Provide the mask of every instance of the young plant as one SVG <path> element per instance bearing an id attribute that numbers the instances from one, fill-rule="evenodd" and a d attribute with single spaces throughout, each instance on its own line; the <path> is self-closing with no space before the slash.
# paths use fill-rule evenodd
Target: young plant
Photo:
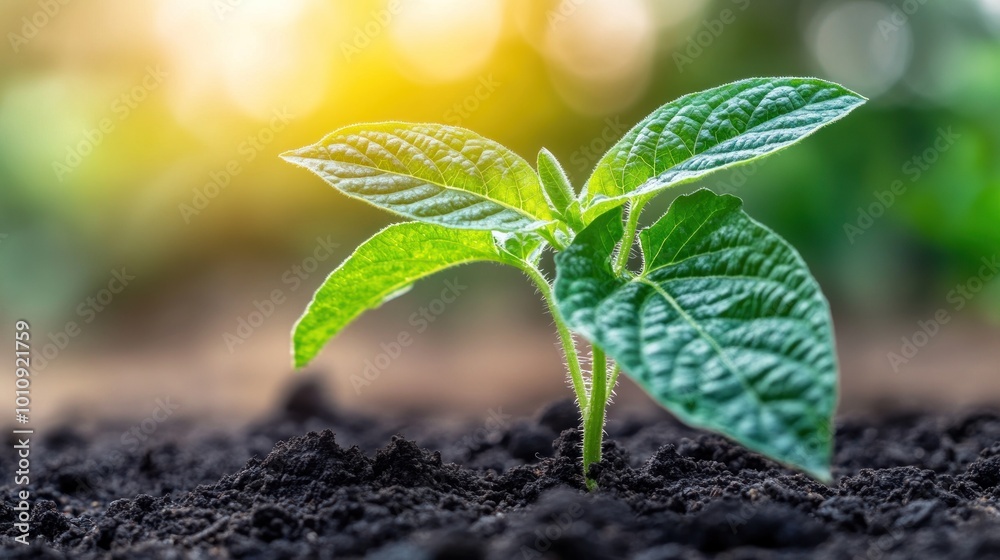
<path id="1" fill-rule="evenodd" d="M 313 172 L 345 194 L 415 221 L 390 225 L 366 241 L 328 277 L 293 330 L 294 366 L 305 367 L 328 341 L 365 310 L 372 309 L 406 291 L 414 281 L 449 267 L 475 261 L 490 261 L 520 268 L 538 287 L 559 334 L 582 419 L 584 472 L 591 489 L 590 464 L 600 460 L 606 407 L 620 371 L 633 378 L 656 401 L 688 424 L 720 432 L 754 450 L 828 481 L 838 376 L 829 306 L 799 254 L 780 236 L 743 213 L 741 199 L 704 190 L 676 198 L 664 216 L 637 234 L 639 216 L 646 202 L 662 191 L 779 151 L 849 113 L 866 99 L 838 85 L 813 78 L 760 78 L 744 80 L 679 98 L 649 114 L 604 155 L 578 196 L 554 156 L 544 149 L 539 153 L 536 173 L 525 160 L 503 146 L 467 130 L 444 125 L 391 122 L 355 125 L 336 130 L 315 144 L 283 154 L 283 158 Z M 584 373 L 573 332 L 590 343 L 592 372 Z M 556 278 L 551 284 L 538 265 L 546 249 L 555 251 Z M 642 263 L 637 271 L 627 268 L 637 236 Z"/>

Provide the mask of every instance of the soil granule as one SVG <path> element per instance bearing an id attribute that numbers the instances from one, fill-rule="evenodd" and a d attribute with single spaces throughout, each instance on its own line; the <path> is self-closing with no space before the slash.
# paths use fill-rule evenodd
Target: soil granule
<path id="1" fill-rule="evenodd" d="M 230 433 L 211 432 L 195 423 L 171 419 L 139 446 L 124 446 L 119 431 L 103 428 L 90 435 L 71 427 L 48 431 L 32 447 L 32 546 L 12 543 L 16 487 L 7 478 L 0 514 L 6 537 L 0 555 L 13 558 L 234 558 L 516 559 L 531 558 L 667 560 L 672 559 L 979 559 L 1000 558 L 1000 414 L 983 410 L 954 415 L 898 414 L 878 419 L 844 419 L 838 422 L 833 486 L 826 486 L 746 450 L 724 438 L 686 427 L 668 417 L 611 419 L 602 462 L 594 468 L 601 490 L 587 494 L 580 471 L 577 414 L 570 401 L 554 402 L 529 419 L 514 419 L 495 411 L 484 425 L 449 430 L 426 421 L 391 422 L 339 413 L 315 396 L 319 388 L 308 384 L 293 392 L 274 418 Z M 0 471 L 14 473 L 13 453 L 4 453 Z"/>

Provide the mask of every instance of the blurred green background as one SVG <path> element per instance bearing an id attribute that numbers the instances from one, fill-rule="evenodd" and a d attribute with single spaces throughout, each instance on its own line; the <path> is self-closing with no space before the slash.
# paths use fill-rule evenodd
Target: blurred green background
<path id="1" fill-rule="evenodd" d="M 845 379 L 844 404 L 995 400 L 1000 391 L 995 343 L 1000 319 L 1000 282 L 982 278 L 983 288 L 958 309 L 951 290 L 970 281 L 1000 247 L 1000 0 L 801 1 L 710 0 L 431 0 L 356 2 L 325 0 L 162 0 L 150 2 L 35 0 L 0 5 L 0 143 L 0 314 L 31 319 L 37 338 L 55 346 L 44 370 L 46 416 L 111 414 L 165 393 L 189 395 L 189 409 L 231 416 L 263 408 L 291 374 L 287 359 L 288 329 L 324 276 L 358 243 L 394 218 L 344 196 L 276 157 L 345 124 L 381 120 L 431 121 L 467 127 L 510 147 L 530 161 L 543 145 L 557 155 L 579 187 L 603 151 L 635 122 L 659 105 L 681 95 L 749 76 L 812 75 L 837 81 L 871 99 L 862 109 L 803 143 L 755 166 L 713 175 L 699 185 L 743 196 L 750 212 L 798 246 L 833 302 Z M 318 369 L 345 405 L 404 408 L 448 406 L 479 411 L 498 403 L 544 400 L 563 390 L 554 336 L 530 288 L 511 271 L 476 265 L 458 271 L 469 292 L 386 370 L 388 382 L 356 393 L 349 380 L 443 285 L 433 278 L 364 320 L 328 349 Z M 955 316 L 901 369 L 887 358 L 942 308 Z M 238 344 L 230 337 L 275 289 L 288 299 Z M 116 275 L 132 278 L 120 293 L 101 294 Z M 338 246 L 327 259 L 317 259 L 318 237 Z M 651 220 L 670 203 L 668 193 L 646 212 Z M 124 402 L 101 408 L 95 404 L 112 393 Z M 78 323 L 80 333 L 61 336 L 69 320 Z"/>

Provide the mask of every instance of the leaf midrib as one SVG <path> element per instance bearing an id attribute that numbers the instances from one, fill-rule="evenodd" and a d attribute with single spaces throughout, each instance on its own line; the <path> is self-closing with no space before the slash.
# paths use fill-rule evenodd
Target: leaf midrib
<path id="1" fill-rule="evenodd" d="M 480 180 L 488 193 L 489 187 L 483 172 L 478 163 L 473 161 L 470 157 L 460 150 L 456 150 L 443 141 L 426 132 L 417 128 L 413 128 L 413 133 L 443 146 L 446 150 L 450 150 L 453 153 L 458 153 L 466 161 L 472 165 L 478 175 Z M 425 152 L 406 139 L 401 138 L 398 134 L 385 132 L 384 134 L 391 134 L 396 137 L 400 138 L 414 149 L 432 161 L 436 170 L 444 181 L 445 175 L 438 165 L 438 162 Z M 510 167 L 507 157 L 509 150 L 503 149 L 496 150 L 498 158 Z M 519 203 L 523 205 L 524 201 L 521 191 L 521 184 L 520 180 L 516 179 L 515 189 Z M 492 201 L 503 206 L 508 207 L 505 203 L 502 203 L 488 196 L 479 195 L 479 193 L 472 193 Z M 525 215 L 532 217 L 538 220 L 537 216 L 530 214 L 525 210 L 521 209 Z M 506 177 L 508 173 L 504 172 L 501 177 Z M 463 139 L 463 144 L 468 144 Z"/>
<path id="2" fill-rule="evenodd" d="M 677 256 L 686 248 L 701 230 L 706 225 L 718 214 L 721 212 L 732 210 L 724 206 L 714 210 L 707 215 L 698 226 L 678 248 L 668 262 L 649 271 L 652 272 L 675 264 Z M 665 235 L 659 246 L 654 254 L 648 261 L 655 262 L 672 235 L 681 224 L 683 220 L 678 220 L 669 233 Z M 692 257 L 697 255 L 690 255 Z"/>
<path id="3" fill-rule="evenodd" d="M 357 162 L 351 162 L 333 158 L 327 151 L 321 151 L 325 157 L 319 159 L 343 166 L 347 169 L 358 168 L 370 170 L 385 174 L 414 179 L 447 191 L 475 196 L 514 212 L 538 223 L 547 223 L 551 220 L 538 216 L 523 208 L 516 207 L 485 194 L 452 186 L 445 183 L 446 177 L 436 162 L 430 155 L 399 135 L 385 132 L 381 134 L 391 135 L 428 159 L 433 165 L 435 170 L 440 177 L 440 181 L 392 170 L 383 169 L 376 164 L 368 164 Z M 448 150 L 458 153 L 473 166 L 483 185 L 487 185 L 480 166 L 460 151 L 444 145 Z M 336 140 L 341 145 L 350 149 L 365 159 L 372 160 L 358 148 L 347 141 L 344 135 Z M 402 168 L 407 166 L 382 143 L 368 137 L 356 135 L 366 141 L 378 144 L 383 150 L 391 154 Z M 520 190 L 520 182 L 514 187 L 520 201 L 524 202 Z M 421 132 L 416 133 L 443 144 L 441 141 Z M 496 156 L 505 163 L 509 163 L 504 153 Z M 363 199 L 364 197 L 348 193 L 350 195 Z"/>
<path id="4" fill-rule="evenodd" d="M 650 287 L 675 309 L 678 313 L 715 351 L 726 368 L 740 383 L 748 394 L 763 408 L 766 402 L 756 390 L 729 359 L 724 350 L 715 338 L 706 332 L 668 292 L 655 283 L 643 277 L 639 277 L 633 280 Z"/>
<path id="5" fill-rule="evenodd" d="M 330 159 L 329 161 L 340 165 L 357 167 L 375 170 L 385 174 L 414 179 L 441 188 L 442 190 L 474 196 L 483 199 L 482 202 L 488 202 L 496 205 L 520 215 L 538 224 L 544 224 L 552 221 L 532 214 L 521 208 L 514 207 L 506 203 L 482 194 L 444 184 L 413 175 L 385 170 L 380 168 L 357 163 L 346 162 Z M 350 193 L 346 194 L 358 198 L 364 198 L 364 197 Z"/>
<path id="6" fill-rule="evenodd" d="M 757 124 L 722 142 L 720 142 L 704 150 L 699 152 L 689 149 L 692 153 L 691 157 L 686 158 L 679 162 L 672 161 L 671 167 L 666 168 L 660 172 L 656 172 L 655 167 L 649 167 L 653 174 L 641 184 L 631 191 L 619 193 L 612 197 L 607 197 L 608 200 L 617 200 L 623 198 L 629 198 L 640 192 L 644 186 L 661 175 L 665 174 L 688 161 L 692 160 L 696 157 L 707 153 L 733 141 L 747 134 L 754 132 L 757 128 L 761 127 L 770 122 L 772 122 L 776 119 L 769 119 Z M 790 112 L 783 114 L 775 118 L 785 118 L 796 114 L 806 109 L 820 92 L 832 88 L 826 87 L 827 88 L 818 89 L 811 95 L 804 105 Z M 633 143 L 633 147 L 631 147 L 628 155 L 622 165 L 622 179 L 623 183 L 628 164 L 632 154 L 635 143 Z M 727 101 L 731 101 L 735 97 L 730 97 L 715 107 L 708 113 L 710 117 L 716 109 Z M 760 107 L 763 100 L 767 98 L 766 94 L 759 102 L 755 104 L 752 114 L 756 112 Z M 832 97 L 826 101 L 831 101 L 835 99 L 844 97 L 845 93 L 838 93 L 837 97 Z M 615 180 L 615 185 L 620 191 L 624 190 L 623 184 L 619 184 L 617 180 Z M 734 163 L 729 163 L 712 170 L 718 171 Z M 657 148 L 663 134 L 662 130 L 657 136 Z M 735 163 L 747 163 L 757 157 L 747 160 Z M 697 134 L 695 137 L 695 145 L 697 145 Z M 741 94 L 751 90 L 744 90 Z M 703 127 L 705 120 L 700 124 Z M 612 176 L 613 179 L 617 179 L 613 174 Z M 774 91 L 775 87 L 769 91 Z M 830 121 L 837 120 L 838 117 Z M 668 120 L 668 125 L 664 127 L 666 129 L 669 124 Z M 674 134 L 679 138 L 681 136 Z M 657 154 L 654 151 L 654 156 Z M 650 164 L 646 163 L 647 167 Z M 701 129 L 699 129 L 699 136 Z"/>

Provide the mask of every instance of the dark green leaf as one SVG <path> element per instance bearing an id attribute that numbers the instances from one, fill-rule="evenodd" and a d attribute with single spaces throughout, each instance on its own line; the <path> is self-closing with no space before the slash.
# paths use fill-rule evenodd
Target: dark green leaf
<path id="1" fill-rule="evenodd" d="M 697 179 L 712 172 L 750 161 L 785 148 L 844 116 L 865 101 L 863 97 L 836 84 L 813 78 L 756 78 L 741 81 L 682 97 L 659 108 L 636 125 L 601 159 L 587 184 L 583 197 L 585 224 L 611 207 L 635 198 Z"/>
<path id="2" fill-rule="evenodd" d="M 740 199 L 703 190 L 677 199 L 665 216 L 640 235 L 646 269 L 637 277 L 615 276 L 609 263 L 622 228 L 620 208 L 596 218 L 557 258 L 556 300 L 571 327 L 601 347 L 658 402 L 689 424 L 719 431 L 760 452 L 828 481 L 832 441 L 831 421 L 835 406 L 837 370 L 830 313 L 821 291 L 797 252 L 776 234 L 748 217 L 741 209 Z"/>

